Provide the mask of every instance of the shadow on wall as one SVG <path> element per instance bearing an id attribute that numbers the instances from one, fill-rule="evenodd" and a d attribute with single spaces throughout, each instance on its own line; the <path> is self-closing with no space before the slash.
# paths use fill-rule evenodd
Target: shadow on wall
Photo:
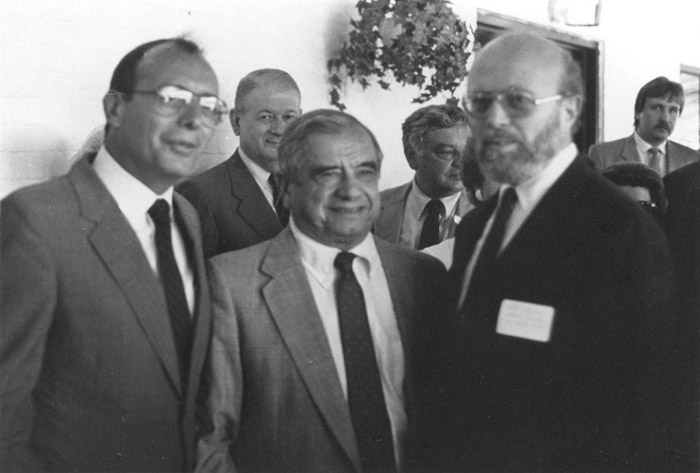
<path id="1" fill-rule="evenodd" d="M 3 149 L 0 161 L 0 196 L 4 196 L 21 187 L 40 182 L 65 174 L 70 168 L 72 154 L 76 151 L 70 147 L 69 141 L 57 130 L 45 125 L 36 124 L 22 127 L 14 130 L 3 137 Z"/>

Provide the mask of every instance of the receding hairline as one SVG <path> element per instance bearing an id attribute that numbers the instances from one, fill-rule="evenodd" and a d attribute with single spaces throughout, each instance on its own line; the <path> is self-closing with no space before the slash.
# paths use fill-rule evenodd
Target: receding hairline
<path id="1" fill-rule="evenodd" d="M 289 73 L 280 69 L 266 68 L 268 69 L 259 69 L 246 74 L 238 83 L 234 100 L 234 108 L 241 112 L 243 102 L 250 94 L 259 89 L 264 88 L 272 88 L 279 91 L 287 91 L 294 92 L 301 100 L 301 93 L 297 83 Z"/>
<path id="2" fill-rule="evenodd" d="M 550 67 L 558 69 L 563 75 L 568 52 L 551 40 L 530 34 L 529 33 L 508 33 L 498 37 L 486 44 L 477 55 L 470 74 L 478 73 L 484 62 L 488 60 L 498 63 L 504 63 L 508 60 L 524 62 L 536 59 L 539 67 Z M 497 62 L 491 57 L 496 56 Z"/>

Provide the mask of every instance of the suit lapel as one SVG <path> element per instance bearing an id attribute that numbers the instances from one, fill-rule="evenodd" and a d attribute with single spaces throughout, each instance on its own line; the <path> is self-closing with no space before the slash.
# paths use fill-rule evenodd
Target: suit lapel
<path id="1" fill-rule="evenodd" d="M 623 160 L 637 162 L 641 162 L 641 158 L 639 155 L 634 137 L 634 135 L 632 135 L 625 140 L 621 155 Z"/>
<path id="2" fill-rule="evenodd" d="M 395 243 L 399 243 L 406 199 L 411 187 L 411 182 L 408 183 L 382 195 L 381 210 L 381 215 L 375 223 L 375 233 L 388 241 Z"/>
<path id="3" fill-rule="evenodd" d="M 304 268 L 299 258 L 296 244 L 290 231 L 287 227 L 270 245 L 269 251 L 262 264 L 262 270 L 272 278 L 263 288 L 263 296 L 272 316 L 313 400 L 336 438 L 357 469 L 360 470 L 359 455 L 350 418 L 349 410 L 343 393 L 327 339 Z"/>
<path id="4" fill-rule="evenodd" d="M 274 211 L 268 202 L 253 176 L 243 162 L 237 150 L 233 157 L 228 161 L 227 165 L 231 186 L 231 192 L 233 199 L 233 209 L 263 240 L 268 239 L 270 235 L 278 233 L 282 227 Z"/>
<path id="5" fill-rule="evenodd" d="M 557 222 L 561 222 L 561 216 L 572 213 L 571 206 L 575 204 L 577 197 L 586 194 L 586 190 L 580 188 L 585 182 L 586 173 L 595 173 L 583 160 L 580 155 L 564 172 L 546 193 L 524 222 L 511 241 L 501 254 L 499 261 L 505 261 L 518 253 L 532 251 L 532 242 L 536 242 L 540 245 L 545 245 L 556 233 L 552 232 L 552 228 L 556 228 Z"/>
<path id="6" fill-rule="evenodd" d="M 411 282 L 413 278 L 413 274 L 407 274 L 403 259 L 395 251 L 393 246 L 388 244 L 380 239 L 375 238 L 375 242 L 382 264 L 386 277 L 389 288 L 391 298 L 395 313 L 405 355 L 408 356 L 411 352 L 412 341 L 411 337 L 412 333 L 411 327 L 413 320 L 412 316 L 417 306 L 414 293 Z M 411 370 L 405 370 L 409 374 Z M 410 364 L 408 359 L 406 365 Z"/>
<path id="7" fill-rule="evenodd" d="M 181 382 L 175 347 L 171 332 L 163 290 L 149 264 L 138 240 L 128 222 L 119 209 L 116 203 L 91 168 L 89 163 L 84 160 L 77 163 L 71 172 L 70 177 L 78 195 L 83 216 L 95 222 L 95 227 L 89 237 L 95 251 L 101 258 L 106 268 L 112 275 L 122 290 L 141 326 L 161 360 L 173 384 L 173 388 L 176 392 L 181 393 Z"/>
<path id="8" fill-rule="evenodd" d="M 189 242 L 188 255 L 194 274 L 195 296 L 195 310 L 192 323 L 193 342 L 191 362 L 189 374 L 188 386 L 197 386 L 199 377 L 208 346 L 211 323 L 211 312 L 208 283 L 202 249 L 202 237 L 198 219 L 195 212 L 185 198 L 174 192 L 173 200 L 178 216 L 180 230 Z M 190 390 L 189 394 L 196 394 Z"/>
<path id="9" fill-rule="evenodd" d="M 498 199 L 498 193 L 497 193 L 478 207 L 473 211 L 468 213 L 462 221 L 459 226 L 456 233 L 455 245 L 453 253 L 453 263 L 449 271 L 445 290 L 448 306 L 456 310 L 459 297 L 463 287 L 466 268 L 472 257 L 476 244 L 481 236 L 488 220 L 495 209 Z"/>

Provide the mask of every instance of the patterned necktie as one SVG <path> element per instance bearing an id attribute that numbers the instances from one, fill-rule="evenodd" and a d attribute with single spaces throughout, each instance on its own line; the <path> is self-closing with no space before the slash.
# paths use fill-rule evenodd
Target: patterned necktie
<path id="1" fill-rule="evenodd" d="M 352 269 L 352 262 L 356 255 L 348 252 L 341 252 L 336 257 L 334 265 L 340 272 L 335 285 L 336 297 L 347 384 L 347 395 L 351 418 L 364 472 L 372 472 L 383 473 L 396 471 L 393 449 L 392 432 L 383 393 L 382 385 L 368 321 L 363 293 Z"/>
<path id="2" fill-rule="evenodd" d="M 440 218 L 445 212 L 444 204 L 438 199 L 431 199 L 425 206 L 426 217 L 425 217 L 418 245 L 418 250 L 440 243 Z"/>
<path id="3" fill-rule="evenodd" d="M 471 297 L 475 295 L 473 290 L 474 282 L 478 281 L 489 269 L 495 261 L 501 248 L 506 229 L 506 225 L 518 200 L 517 194 L 514 188 L 508 187 L 504 192 L 494 218 L 493 223 L 479 254 L 470 278 L 470 282 L 465 301 L 465 306 L 469 305 Z"/>
<path id="4" fill-rule="evenodd" d="M 649 160 L 649 167 L 653 169 L 656 173 L 662 176 L 661 162 L 663 155 L 661 151 L 657 147 L 653 147 L 648 150 Z"/>
<path id="5" fill-rule="evenodd" d="M 186 384 L 189 366 L 191 335 L 190 330 L 190 315 L 182 279 L 174 255 L 172 245 L 170 219 L 169 211 L 170 207 L 166 200 L 158 198 L 148 211 L 156 226 L 155 239 L 157 254 L 158 267 L 161 281 L 163 285 L 180 368 L 183 386 Z"/>
<path id="6" fill-rule="evenodd" d="M 274 174 L 270 174 L 268 181 L 272 189 L 273 193 L 273 201 L 275 210 L 279 220 L 283 227 L 286 226 L 289 220 L 289 210 L 284 206 L 283 202 L 283 198 L 280 192 L 279 186 L 276 179 Z"/>

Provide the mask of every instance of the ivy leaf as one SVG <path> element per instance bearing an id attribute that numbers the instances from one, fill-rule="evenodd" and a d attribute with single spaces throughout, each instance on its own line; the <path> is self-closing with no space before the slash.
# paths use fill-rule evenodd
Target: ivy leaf
<path id="1" fill-rule="evenodd" d="M 345 106 L 339 102 L 339 93 L 347 78 L 360 84 L 364 89 L 370 85 L 370 79 L 374 79 L 383 90 L 388 90 L 392 82 L 418 86 L 419 94 L 412 103 L 423 103 L 443 92 L 453 94 L 467 75 L 466 64 L 471 52 L 469 48 L 475 32 L 452 11 L 449 0 L 358 0 L 357 7 L 359 18 L 350 19 L 351 29 L 348 42 L 344 43 L 339 54 L 328 60 L 327 64 L 332 85 L 331 102 L 334 106 Z M 395 25 L 401 26 L 400 32 L 395 38 L 390 48 L 383 43 L 379 32 L 380 26 L 388 14 L 392 14 Z"/>

